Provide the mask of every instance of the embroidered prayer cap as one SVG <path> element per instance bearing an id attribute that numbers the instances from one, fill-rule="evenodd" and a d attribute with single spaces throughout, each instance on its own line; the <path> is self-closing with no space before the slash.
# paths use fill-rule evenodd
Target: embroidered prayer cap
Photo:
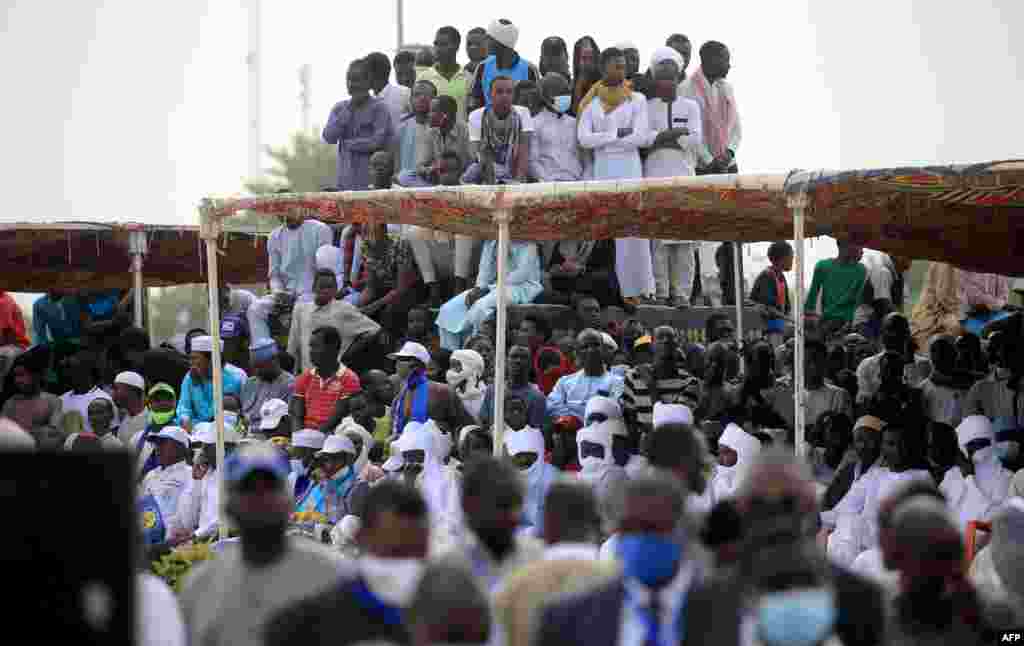
<path id="1" fill-rule="evenodd" d="M 136 372 L 126 371 L 117 374 L 114 380 L 114 384 L 124 384 L 135 388 L 142 391 L 145 391 L 145 379 Z"/>
<path id="2" fill-rule="evenodd" d="M 212 352 L 214 340 L 212 336 L 206 335 L 194 337 L 191 342 L 191 350 L 194 352 Z M 218 343 L 221 343 L 221 347 L 222 349 L 222 344 L 218 338 Z"/>
<path id="3" fill-rule="evenodd" d="M 316 456 L 335 455 L 343 452 L 348 453 L 354 456 L 357 455 L 353 442 L 347 437 L 343 435 L 330 435 L 325 440 L 322 449 L 316 453 Z"/>
<path id="4" fill-rule="evenodd" d="M 292 446 L 296 447 L 316 449 L 318 450 L 323 448 L 326 438 L 325 434 L 317 430 L 311 429 L 303 429 L 294 433 L 292 437 Z"/>
<path id="5" fill-rule="evenodd" d="M 266 430 L 276 429 L 279 425 L 283 417 L 289 414 L 288 404 L 282 400 L 277 398 L 268 400 L 260 407 L 260 413 L 261 419 L 259 429 Z"/>
<path id="6" fill-rule="evenodd" d="M 157 433 L 145 437 L 147 441 L 155 443 L 161 440 L 169 440 L 177 442 L 186 448 L 190 448 L 190 440 L 186 432 L 182 428 L 175 426 L 166 426 Z"/>
<path id="7" fill-rule="evenodd" d="M 692 411 L 688 406 L 681 404 L 667 404 L 660 402 L 655 402 L 653 409 L 652 423 L 654 429 L 670 424 L 693 425 L 694 420 Z"/>
<path id="8" fill-rule="evenodd" d="M 650 67 L 652 68 L 665 61 L 672 61 L 681 69 L 683 66 L 683 57 L 674 48 L 663 46 L 655 49 L 650 59 Z"/>
<path id="9" fill-rule="evenodd" d="M 859 418 L 854 425 L 854 430 L 862 428 L 867 430 L 876 431 L 883 431 L 885 424 L 885 422 L 876 416 L 866 415 Z"/>
<path id="10" fill-rule="evenodd" d="M 248 444 L 240 448 L 229 456 L 225 462 L 225 479 L 227 483 L 234 485 L 240 483 L 251 474 L 258 471 L 266 473 L 271 475 L 280 482 L 286 482 L 291 471 L 289 461 L 285 454 L 271 445 L 265 444 Z"/>
<path id="11" fill-rule="evenodd" d="M 962 451 L 967 452 L 967 445 L 974 440 L 983 439 L 987 439 L 991 442 L 995 442 L 995 434 L 990 421 L 987 417 L 980 415 L 972 415 L 963 419 L 956 430 L 958 439 L 958 443 Z"/>
<path id="12" fill-rule="evenodd" d="M 430 363 L 430 354 L 422 344 L 409 341 L 404 343 L 398 352 L 388 355 L 388 359 L 395 360 L 402 358 L 413 358 L 419 360 L 425 366 Z"/>
<path id="13" fill-rule="evenodd" d="M 487 31 L 487 35 L 510 49 L 515 49 L 519 35 L 519 29 L 511 21 L 504 19 L 496 19 L 489 24 Z"/>
<path id="14" fill-rule="evenodd" d="M 504 443 L 509 455 L 514 456 L 521 453 L 534 453 L 541 459 L 545 452 L 545 444 L 543 434 L 537 429 L 527 427 L 517 431 L 509 431 L 504 434 Z"/>

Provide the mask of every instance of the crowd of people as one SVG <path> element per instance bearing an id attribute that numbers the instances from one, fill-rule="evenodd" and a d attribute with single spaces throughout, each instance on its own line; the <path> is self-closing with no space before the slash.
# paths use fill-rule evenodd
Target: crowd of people
<path id="1" fill-rule="evenodd" d="M 611 324 L 601 310 L 656 295 L 675 305 L 690 304 L 701 254 L 687 241 L 511 242 L 506 279 L 509 301 L 569 304 L 555 319 L 532 313 L 507 330 L 504 419 L 495 419 L 496 244 L 483 242 L 473 280 L 474 242 L 419 229 L 331 227 L 297 211 L 269 236 L 269 295 L 222 285 L 220 330 L 195 329 L 160 347 L 126 321 L 127 294 L 53 291 L 33 307 L 34 346 L 11 296 L 0 293 L 0 355 L 6 360 L 0 446 L 46 452 L 126 451 L 135 455 L 137 496 L 147 563 L 189 544 L 212 543 L 219 555 L 193 572 L 175 602 L 151 575 L 140 574 L 141 643 L 181 644 L 302 643 L 737 645 L 987 644 L 995 630 L 1024 626 L 1024 457 L 1020 450 L 1020 386 L 1024 371 L 1024 317 L 1007 309 L 1008 279 L 933 264 L 912 317 L 905 316 L 907 262 L 841 239 L 837 257 L 817 263 L 803 313 L 813 321 L 804 348 L 804 441 L 797 447 L 792 305 L 785 273 L 792 270 L 793 247 L 776 241 L 748 297 L 765 314 L 762 340 L 740 341 L 728 315 L 709 316 L 700 345 L 669 325 Z M 691 43 L 677 34 L 657 49 L 645 74 L 630 43 L 602 51 L 586 36 L 569 52 L 557 36 L 544 41 L 539 69 L 518 56 L 516 26 L 502 19 L 467 34 L 468 66 L 457 64 L 460 32 L 447 26 L 437 32 L 433 66 L 419 68 L 413 55 L 395 57 L 396 86 L 388 57 L 373 53 L 348 68 L 350 99 L 335 106 L 323 136 L 339 146 L 338 189 L 469 182 L 550 181 L 735 172 L 739 127 L 723 44 L 705 43 L 699 69 L 687 77 Z M 225 460 L 218 460 L 214 373 L 223 390 Z M 734 258 L 725 246 L 718 267 Z"/>

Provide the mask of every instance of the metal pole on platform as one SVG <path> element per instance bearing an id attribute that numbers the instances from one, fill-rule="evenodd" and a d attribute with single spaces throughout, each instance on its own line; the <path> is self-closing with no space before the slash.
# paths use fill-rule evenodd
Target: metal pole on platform
<path id="1" fill-rule="evenodd" d="M 807 198 L 805 192 L 788 198 L 788 206 L 793 210 L 796 302 L 794 308 L 795 330 L 794 353 L 794 370 L 795 448 L 797 457 L 804 457 L 807 452 L 805 440 L 805 393 L 804 370 L 805 320 L 803 312 L 805 293 L 804 267 L 805 263 L 804 232 L 804 221 Z"/>
<path id="2" fill-rule="evenodd" d="M 147 252 L 147 242 L 145 230 L 135 230 L 130 232 L 129 248 L 132 258 L 131 266 L 133 277 L 133 294 L 134 326 L 141 329 L 144 325 L 143 308 L 143 277 L 142 273 L 144 256 Z"/>
<path id="3" fill-rule="evenodd" d="M 217 245 L 220 232 L 220 221 L 213 216 L 202 214 L 200 234 L 205 243 L 207 257 L 209 305 L 209 325 L 213 339 L 212 350 L 212 371 L 216 437 L 217 481 L 219 499 L 222 503 L 219 512 L 219 537 L 222 541 L 228 537 L 228 524 L 223 504 L 226 499 L 224 475 L 225 452 L 223 396 L 223 376 L 220 331 L 218 264 L 218 254 Z"/>
<path id="4" fill-rule="evenodd" d="M 505 375 L 506 371 L 507 343 L 506 335 L 507 323 L 507 304 L 506 279 L 509 238 L 508 212 L 502 207 L 495 211 L 494 217 L 498 225 L 497 252 L 497 302 L 494 395 L 494 427 L 493 432 L 495 457 L 502 457 L 504 450 L 503 439 L 505 427 L 504 416 L 504 402 L 506 387 Z"/>
<path id="5" fill-rule="evenodd" d="M 742 277 L 740 267 L 741 247 L 741 243 L 737 242 L 731 242 L 733 253 L 734 292 L 736 319 L 736 332 L 741 351 L 740 358 L 740 366 L 741 372 L 745 373 L 745 352 L 742 351 L 745 346 L 745 341 L 743 321 L 743 292 Z"/>

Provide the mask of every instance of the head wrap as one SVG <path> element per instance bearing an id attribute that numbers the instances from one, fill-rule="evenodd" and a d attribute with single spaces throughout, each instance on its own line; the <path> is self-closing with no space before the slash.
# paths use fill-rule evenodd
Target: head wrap
<path id="1" fill-rule="evenodd" d="M 367 429 L 350 418 L 346 418 L 335 432 L 340 434 L 355 433 L 362 439 L 362 447 L 355 463 L 355 471 L 357 475 L 362 473 L 369 461 L 369 455 L 374 443 L 374 439 Z"/>
<path id="2" fill-rule="evenodd" d="M 653 418 L 652 423 L 654 430 L 664 425 L 673 424 L 692 425 L 694 420 L 692 411 L 688 406 L 680 404 L 667 404 L 660 402 L 655 402 L 653 409 Z"/>
<path id="3" fill-rule="evenodd" d="M 435 522 L 447 518 L 449 495 L 449 481 L 445 476 L 438 454 L 440 433 L 434 423 L 429 420 L 425 423 L 410 421 L 398 441 L 400 453 L 419 450 L 424 452 L 423 470 L 419 477 L 419 487 L 428 504 Z"/>
<path id="4" fill-rule="evenodd" d="M 601 480 L 614 464 L 614 459 L 612 451 L 612 431 L 608 421 L 582 428 L 576 433 L 576 437 L 579 454 L 579 461 L 581 465 L 580 478 L 589 484 L 594 484 Z M 595 456 L 583 457 L 582 446 L 584 442 L 597 444 L 603 447 L 604 453 L 602 459 Z"/>
<path id="5" fill-rule="evenodd" d="M 515 49 L 519 35 L 519 29 L 509 21 L 504 21 L 508 24 L 503 24 L 501 20 L 494 20 L 489 25 L 487 31 L 487 35 L 510 49 Z"/>
<path id="6" fill-rule="evenodd" d="M 759 453 L 761 449 L 761 442 L 755 437 L 746 432 L 735 424 L 728 424 L 718 442 L 720 446 L 726 446 L 734 450 L 738 455 L 737 466 L 741 465 L 745 467 L 749 467 L 752 461 Z"/>
<path id="7" fill-rule="evenodd" d="M 622 419 L 623 415 L 621 407 L 615 400 L 608 397 L 600 396 L 594 396 L 589 399 L 585 408 L 584 421 L 589 418 L 592 413 L 602 413 L 609 419 Z"/>
<path id="8" fill-rule="evenodd" d="M 663 46 L 655 49 L 650 59 L 650 67 L 652 68 L 664 61 L 673 61 L 681 70 L 683 67 L 683 57 L 674 48 Z"/>
<path id="9" fill-rule="evenodd" d="M 962 451 L 967 454 L 967 445 L 974 440 L 983 439 L 987 439 L 991 442 L 995 442 L 995 435 L 991 423 L 987 417 L 980 415 L 972 415 L 963 419 L 956 430 L 958 439 L 958 443 Z"/>
<path id="10" fill-rule="evenodd" d="M 518 431 L 506 432 L 504 435 L 505 446 L 509 454 L 513 456 L 522 453 L 535 453 L 538 457 L 539 461 L 542 461 L 545 453 L 545 444 L 543 435 L 539 430 L 528 427 Z"/>

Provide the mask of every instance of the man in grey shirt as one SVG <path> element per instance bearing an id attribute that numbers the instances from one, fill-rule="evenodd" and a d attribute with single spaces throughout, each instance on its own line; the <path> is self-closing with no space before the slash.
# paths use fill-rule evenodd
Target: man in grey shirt
<path id="1" fill-rule="evenodd" d="M 250 363 L 252 375 L 243 385 L 241 391 L 241 411 L 249 429 L 259 428 L 260 418 L 260 411 L 264 403 L 271 399 L 289 400 L 293 392 L 295 377 L 281 368 L 279 358 L 279 349 L 275 341 L 271 339 L 254 340 L 250 348 Z"/>

